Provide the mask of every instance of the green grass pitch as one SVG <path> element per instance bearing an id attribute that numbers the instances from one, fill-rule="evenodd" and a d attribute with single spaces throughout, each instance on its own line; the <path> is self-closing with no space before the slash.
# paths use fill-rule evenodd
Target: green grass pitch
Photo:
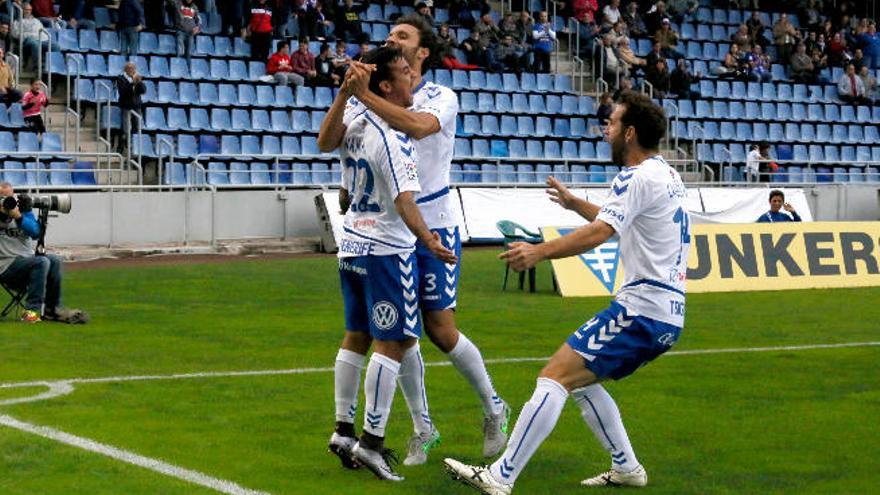
<path id="1" fill-rule="evenodd" d="M 645 494 L 768 493 L 878 493 L 880 449 L 880 347 L 866 347 L 664 356 L 627 379 L 607 386 L 620 406 L 636 452 L 650 475 Z M 294 259 L 69 270 L 65 280 L 65 298 L 69 305 L 89 309 L 94 321 L 87 326 L 0 322 L 0 383 L 137 375 L 332 367 L 343 329 L 335 261 L 330 255 Z M 425 466 L 399 469 L 408 479 L 399 485 L 376 481 L 368 472 L 345 472 L 325 449 L 333 424 L 333 378 L 331 372 L 76 384 L 74 393 L 47 400 L 0 407 L 0 415 L 74 434 L 257 490 L 277 494 L 467 494 L 470 490 L 448 479 L 440 466 L 446 455 L 473 462 L 481 461 L 481 410 L 475 395 L 452 367 L 435 365 L 426 371 L 432 416 L 444 439 Z M 748 348 L 880 341 L 880 288 L 868 289 L 689 295 L 686 328 L 674 350 Z M 489 360 L 549 356 L 577 326 L 608 304 L 608 298 L 562 299 L 551 292 L 547 263 L 538 268 L 539 293 L 500 290 L 503 268 L 492 249 L 465 250 L 458 322 Z M 207 494 L 215 491 L 5 426 L 0 427 L 0 494 Z M 557 427 L 520 478 L 515 494 L 616 493 L 579 487 L 578 481 L 608 468 L 610 460 L 581 419 L 574 405 L 568 404 Z M 496 363 L 488 366 L 500 393 L 517 412 L 531 394 L 541 362 Z M 387 445 L 402 452 L 412 426 L 399 393 L 390 420 Z M 46 388 L 0 389 L 0 401 L 37 394 Z M 443 361 L 443 357 L 426 339 L 422 347 L 427 362 Z"/>

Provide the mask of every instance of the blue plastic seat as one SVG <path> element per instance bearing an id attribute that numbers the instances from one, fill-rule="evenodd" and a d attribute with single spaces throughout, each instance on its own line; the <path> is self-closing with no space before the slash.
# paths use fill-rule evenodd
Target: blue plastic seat
<path id="1" fill-rule="evenodd" d="M 235 108 L 231 111 L 232 123 L 232 130 L 239 131 L 246 131 L 250 129 L 251 125 L 251 118 L 250 114 L 247 110 Z"/>
<path id="2" fill-rule="evenodd" d="M 516 135 L 521 136 L 535 136 L 536 134 L 534 123 L 534 121 L 531 117 L 527 116 L 517 116 L 517 130 Z"/>
<path id="3" fill-rule="evenodd" d="M 163 182 L 166 185 L 184 185 L 187 183 L 186 176 L 183 164 L 178 162 L 167 162 L 165 164 Z"/>
<path id="4" fill-rule="evenodd" d="M 212 126 L 208 114 L 207 109 L 201 108 L 189 108 L 189 124 L 191 129 L 196 131 L 203 130 L 212 130 Z"/>
<path id="5" fill-rule="evenodd" d="M 241 155 L 242 153 L 241 142 L 238 136 L 232 135 L 222 135 L 221 138 L 220 153 L 224 155 Z"/>
<path id="6" fill-rule="evenodd" d="M 572 132 L 570 128 L 570 123 L 569 119 L 565 118 L 558 118 L 554 120 L 553 130 L 552 134 L 557 137 L 567 138 L 573 136 Z"/>
<path id="7" fill-rule="evenodd" d="M 118 52 L 120 49 L 120 43 L 118 35 L 115 31 L 103 30 L 100 33 L 100 45 L 99 50 L 103 52 Z"/>
<path id="8" fill-rule="evenodd" d="M 478 111 L 478 107 L 477 98 L 476 94 L 471 92 L 461 92 L 459 96 L 460 104 L 460 111 L 464 113 L 469 113 Z"/>
<path id="9" fill-rule="evenodd" d="M 486 139 L 473 139 L 471 143 L 472 147 L 472 155 L 475 157 L 490 157 L 491 153 L 489 143 Z"/>
<path id="10" fill-rule="evenodd" d="M 196 156 L 199 152 L 197 139 L 194 135 L 184 134 L 179 134 L 178 139 L 177 156 L 191 158 Z"/>
<path id="11" fill-rule="evenodd" d="M 534 114 L 543 114 L 548 112 L 545 105 L 544 96 L 537 94 L 529 94 L 529 111 Z"/>
<path id="12" fill-rule="evenodd" d="M 105 57 L 100 54 L 86 54 L 86 62 L 83 74 L 89 76 L 109 76 Z"/>
<path id="13" fill-rule="evenodd" d="M 597 155 L 594 143 L 590 141 L 581 141 L 579 144 L 579 157 L 582 159 L 593 160 L 597 158 Z"/>
<path id="14" fill-rule="evenodd" d="M 512 113 L 512 104 L 511 100 L 510 95 L 503 93 L 499 93 L 495 95 L 495 111 L 499 113 Z"/>
<path id="15" fill-rule="evenodd" d="M 500 121 L 500 135 L 505 136 L 511 136 L 516 135 L 517 131 L 517 127 L 516 118 L 512 116 L 508 115 L 502 115 Z"/>
<path id="16" fill-rule="evenodd" d="M 170 35 L 166 34 L 160 34 L 158 37 L 158 42 L 155 53 L 165 55 L 177 54 L 177 44 L 175 36 Z M 142 36 L 144 32 L 142 30 L 141 34 Z"/>
<path id="17" fill-rule="evenodd" d="M 603 161 L 611 162 L 611 150 L 610 143 L 605 141 L 601 141 L 596 143 L 596 147 L 597 159 Z"/>
<path id="18" fill-rule="evenodd" d="M 465 138 L 456 138 L 454 145 L 454 152 L 453 156 L 457 158 L 464 158 L 472 156 L 470 140 Z"/>
<path id="19" fill-rule="evenodd" d="M 219 95 L 217 85 L 210 83 L 199 83 L 198 87 L 199 99 L 199 104 L 207 106 L 215 106 L 220 104 Z"/>
<path id="20" fill-rule="evenodd" d="M 252 111 L 252 129 L 259 131 L 272 131 L 272 126 L 271 120 L 267 110 L 260 109 L 256 109 Z"/>
<path id="21" fill-rule="evenodd" d="M 241 138 L 241 153 L 245 155 L 255 156 L 263 154 L 263 152 L 260 137 L 253 135 L 242 135 Z"/>
<path id="22" fill-rule="evenodd" d="M 144 128 L 147 130 L 167 130 L 168 128 L 165 117 L 165 113 L 161 108 L 155 107 L 148 107 L 145 111 L 145 117 Z"/>
<path id="23" fill-rule="evenodd" d="M 315 106 L 318 108 L 328 108 L 331 104 L 333 99 L 333 95 L 330 88 L 326 87 L 316 87 L 315 90 Z"/>
<path id="24" fill-rule="evenodd" d="M 562 158 L 561 154 L 560 143 L 554 140 L 549 140 L 544 143 L 544 158 L 558 159 Z"/>
<path id="25" fill-rule="evenodd" d="M 312 136 L 303 136 L 301 139 L 302 154 L 307 155 L 319 155 L 320 151 L 317 145 L 317 141 L 316 137 Z"/>
<path id="26" fill-rule="evenodd" d="M 256 105 L 261 107 L 278 106 L 275 103 L 275 93 L 271 86 L 256 86 Z M 303 106 L 302 104 L 297 106 Z"/>
<path id="27" fill-rule="evenodd" d="M 213 108 L 211 111 L 211 126 L 214 131 L 232 131 L 232 125 L 230 115 L 228 110 L 219 108 Z"/>
<path id="28" fill-rule="evenodd" d="M 184 108 L 174 107 L 168 107 L 167 124 L 167 128 L 170 130 L 182 130 L 186 131 L 191 130 L 189 125 L 186 111 Z"/>
<path id="29" fill-rule="evenodd" d="M 206 182 L 211 185 L 229 185 L 230 181 L 226 166 L 223 162 L 208 162 Z"/>
<path id="30" fill-rule="evenodd" d="M 530 113 L 528 98 L 525 94 L 519 93 L 514 93 L 512 100 L 513 113 L 518 114 L 526 114 Z"/>
<path id="31" fill-rule="evenodd" d="M 272 110 L 271 113 L 271 130 L 275 132 L 287 132 L 291 130 L 291 124 L 289 115 L 286 111 L 280 110 Z"/>
<path id="32" fill-rule="evenodd" d="M 507 158 L 509 155 L 508 145 L 506 140 L 498 139 L 494 139 L 490 141 L 490 153 L 492 157 Z"/>
<path id="33" fill-rule="evenodd" d="M 476 106 L 477 110 L 481 113 L 491 113 L 495 112 L 495 98 L 491 93 L 481 92 L 478 95 L 478 101 Z"/>
<path id="34" fill-rule="evenodd" d="M 482 90 L 487 88 L 486 73 L 481 70 L 471 70 L 469 76 L 469 80 L 468 87 L 469 87 L 475 90 Z"/>

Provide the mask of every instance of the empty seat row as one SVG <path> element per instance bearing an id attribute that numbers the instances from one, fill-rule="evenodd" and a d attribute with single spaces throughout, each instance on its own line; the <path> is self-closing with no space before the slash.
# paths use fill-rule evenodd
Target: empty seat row
<path id="1" fill-rule="evenodd" d="M 43 163 L 31 162 L 23 163 L 19 161 L 5 160 L 0 175 L 4 181 L 10 182 L 14 187 L 49 185 L 56 186 L 67 186 L 76 185 L 93 186 L 97 184 L 94 171 L 95 167 L 94 163 L 75 162 L 57 162 Z"/>
<path id="2" fill-rule="evenodd" d="M 780 123 L 722 122 L 689 120 L 673 123 L 672 136 L 681 139 L 736 141 L 746 142 L 767 141 L 778 143 L 788 142 L 821 143 L 859 143 L 868 142 L 872 143 L 880 141 L 880 133 L 876 125 L 812 124 Z"/>
<path id="3" fill-rule="evenodd" d="M 611 182 L 620 170 L 618 166 L 574 164 L 573 165 L 540 163 L 536 164 L 525 163 L 513 164 L 503 163 L 454 163 L 450 175 L 450 179 L 453 184 L 489 183 L 494 184 L 503 183 L 544 184 L 547 178 L 552 175 L 566 183 L 604 183 Z"/>
<path id="4" fill-rule="evenodd" d="M 120 52 L 120 40 L 117 32 L 106 30 L 97 31 L 91 30 L 63 29 L 59 30 L 51 30 L 54 42 L 61 52 L 85 52 L 116 53 Z M 249 43 L 238 37 L 233 39 L 226 36 L 213 36 L 206 34 L 201 34 L 195 37 L 194 55 L 229 58 L 249 58 L 251 49 Z M 156 34 L 151 32 L 143 31 L 139 33 L 139 53 L 144 54 L 167 55 L 177 54 L 177 41 L 174 35 L 166 34 Z"/>
<path id="5" fill-rule="evenodd" d="M 229 110 L 222 108 L 211 108 L 209 114 L 208 109 L 192 107 L 188 109 L 176 107 L 168 108 L 167 111 L 158 107 L 146 107 L 144 117 L 144 130 L 149 131 L 191 131 L 240 132 L 317 133 L 326 114 L 326 111 L 314 111 L 294 110 L 290 112 L 283 110 L 264 110 L 260 109 L 250 110 L 236 108 Z"/>
<path id="6" fill-rule="evenodd" d="M 515 92 L 546 92 L 573 93 L 571 78 L 569 75 L 542 73 L 537 74 L 525 72 L 520 74 L 510 73 L 497 74 L 478 70 L 471 71 L 457 70 L 435 69 L 432 74 L 428 73 L 425 77 L 438 84 L 458 90 L 465 89 L 480 91 L 506 92 L 510 93 Z"/>
<path id="7" fill-rule="evenodd" d="M 777 83 L 765 83 L 703 79 L 698 86 L 699 93 L 705 98 L 739 100 L 746 101 L 791 102 L 798 103 L 821 102 L 839 102 L 836 85 L 816 85 Z"/>
<path id="8" fill-rule="evenodd" d="M 246 135 L 241 137 L 229 135 L 220 136 L 203 134 L 197 136 L 189 134 L 179 134 L 175 135 L 158 133 L 154 136 L 144 134 L 139 140 L 137 134 L 132 137 L 132 153 L 152 158 L 176 156 L 187 157 L 195 157 L 199 155 L 229 156 L 246 154 L 254 158 L 276 155 L 291 156 L 320 156 L 315 136 L 264 136 Z M 338 162 L 338 157 L 327 154 L 319 158 Z M 238 161 L 247 161 L 242 158 L 237 158 Z"/>
<path id="9" fill-rule="evenodd" d="M 7 152 L 32 153 L 35 152 L 62 152 L 62 146 L 61 138 L 60 134 L 48 132 L 43 134 L 42 141 L 38 138 L 37 134 L 30 132 L 20 132 L 16 134 L 8 131 L 2 131 L 0 134 L 0 153 Z"/>
<path id="10" fill-rule="evenodd" d="M 192 163 L 175 162 L 166 163 L 163 172 L 163 183 L 167 185 L 206 184 L 217 186 L 237 186 L 282 184 L 289 185 L 323 185 L 338 184 L 341 179 L 339 164 L 330 164 L 319 162 L 309 164 L 302 162 L 281 162 L 277 163 L 232 161 L 228 163 L 212 161 L 202 168 Z"/>
<path id="11" fill-rule="evenodd" d="M 515 136 L 528 137 L 549 137 L 572 138 L 601 137 L 598 125 L 598 120 L 592 118 L 593 124 L 588 128 L 587 120 L 581 117 L 567 118 L 560 118 L 520 116 L 503 115 L 499 118 L 494 115 L 484 115 L 480 117 L 476 115 L 465 115 L 463 119 L 463 126 L 459 136 L 498 136 L 511 137 Z"/>
<path id="12" fill-rule="evenodd" d="M 834 122 L 867 124 L 880 123 L 880 106 L 872 107 L 834 104 L 780 103 L 748 101 L 732 101 L 684 100 L 673 101 L 667 100 L 662 103 L 668 115 L 683 118 L 761 121 L 783 121 L 820 123 Z"/>
<path id="13" fill-rule="evenodd" d="M 237 81 L 255 81 L 266 74 L 266 63 L 253 61 L 194 58 L 188 61 L 181 57 L 167 57 L 155 55 L 149 57 L 139 56 L 131 57 L 131 61 L 136 65 L 138 73 L 145 78 L 188 80 Z M 129 60 L 121 55 L 85 54 L 69 54 L 69 58 L 58 52 L 50 52 L 48 62 L 49 72 L 55 74 L 88 77 L 116 77 L 122 74 L 124 66 Z"/>
<path id="14" fill-rule="evenodd" d="M 541 94 L 508 93 L 470 92 L 459 92 L 459 111 L 463 113 L 471 113 L 475 112 L 484 113 L 545 114 L 580 115 L 595 115 L 595 107 L 594 100 L 588 96 Z"/>
<path id="15" fill-rule="evenodd" d="M 611 151 L 610 146 L 607 142 L 601 141 L 596 142 L 585 140 L 578 142 L 570 140 L 559 141 L 555 140 L 530 140 L 512 139 L 508 140 L 500 139 L 468 139 L 458 138 L 455 143 L 454 156 L 458 158 L 483 157 L 508 158 L 586 160 L 605 162 L 611 162 Z"/>

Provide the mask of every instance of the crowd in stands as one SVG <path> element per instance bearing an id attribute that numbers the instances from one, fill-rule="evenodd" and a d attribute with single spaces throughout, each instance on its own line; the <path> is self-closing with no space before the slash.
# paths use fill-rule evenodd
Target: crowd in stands
<path id="1" fill-rule="evenodd" d="M 877 33 L 875 20 L 857 15 L 860 3 L 849 0 L 832 1 L 826 0 L 741 0 L 737 2 L 717 2 L 724 8 L 759 9 L 769 7 L 773 11 L 797 12 L 799 29 L 786 14 L 781 14 L 773 25 L 767 25 L 757 10 L 753 10 L 730 37 L 730 49 L 712 72 L 717 77 L 744 81 L 767 82 L 772 81 L 771 64 L 778 63 L 787 67 L 789 79 L 803 83 L 837 83 L 841 100 L 871 104 L 877 99 L 877 82 L 870 69 L 880 69 L 880 37 Z M 617 88 L 628 77 L 642 77 L 652 85 L 656 96 L 700 97 L 688 87 L 704 74 L 690 74 L 688 64 L 667 64 L 667 59 L 678 61 L 683 58 L 680 34 L 674 30 L 671 23 L 698 22 L 697 9 L 701 6 L 697 0 L 629 1 L 624 8 L 619 0 L 574 0 L 561 9 L 561 15 L 579 21 L 578 35 L 581 39 L 581 57 L 591 59 L 601 77 Z M 632 52 L 630 39 L 651 38 L 653 50 L 643 59 Z M 841 67 L 845 73 L 838 81 L 828 81 L 820 75 L 828 67 Z M 676 68 L 670 73 L 669 66 Z"/>

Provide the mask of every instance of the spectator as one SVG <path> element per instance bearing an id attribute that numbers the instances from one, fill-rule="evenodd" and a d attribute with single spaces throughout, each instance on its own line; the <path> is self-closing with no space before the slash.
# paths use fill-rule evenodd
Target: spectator
<path id="1" fill-rule="evenodd" d="M 526 69 L 528 63 L 526 55 L 522 47 L 514 42 L 512 35 L 508 34 L 504 34 L 501 41 L 494 49 L 494 58 L 493 70 L 501 72 L 520 72 Z"/>
<path id="2" fill-rule="evenodd" d="M 319 50 L 319 55 L 315 60 L 315 66 L 317 75 L 316 80 L 317 85 L 321 86 L 340 87 L 342 79 L 338 74 L 334 72 L 333 62 L 333 55 L 329 44 L 322 43 Z"/>
<path id="3" fill-rule="evenodd" d="M 653 98 L 663 99 L 670 92 L 671 86 L 671 80 L 666 61 L 659 61 L 652 67 L 648 67 L 646 70 L 646 80 L 650 83 L 653 88 Z"/>
<path id="4" fill-rule="evenodd" d="M 427 4 L 423 2 L 418 2 L 415 7 L 416 14 L 422 17 L 430 26 L 434 27 L 434 19 L 430 8 Z"/>
<path id="5" fill-rule="evenodd" d="M 688 62 L 684 59 L 678 59 L 676 68 L 672 73 L 670 79 L 670 88 L 671 92 L 679 97 L 693 100 L 701 98 L 700 93 L 691 89 L 693 84 L 699 83 L 702 77 L 702 73 L 692 74 L 690 71 Z"/>
<path id="6" fill-rule="evenodd" d="M 325 12 L 325 3 L 321 0 L 316 0 L 313 5 L 305 12 L 304 22 L 305 26 L 300 25 L 300 36 L 323 41 L 330 38 L 333 35 L 334 27 L 331 21 L 332 16 Z"/>
<path id="7" fill-rule="evenodd" d="M 174 4 L 174 13 L 175 11 L 174 25 L 177 31 L 177 57 L 183 57 L 190 61 L 194 46 L 194 38 L 201 30 L 198 8 L 195 4 L 193 0 L 171 0 Z"/>
<path id="8" fill-rule="evenodd" d="M 520 43 L 525 43 L 531 38 L 534 27 L 534 20 L 527 11 L 524 10 L 520 12 L 519 17 L 516 22 L 517 26 L 517 34 L 514 38 Z"/>
<path id="9" fill-rule="evenodd" d="M 696 11 L 699 6 L 699 2 L 696 0 L 671 0 L 669 3 L 669 12 L 675 21 L 680 24 L 684 21 L 693 17 Z"/>
<path id="10" fill-rule="evenodd" d="M 602 37 L 602 53 L 604 57 L 604 65 L 601 77 L 610 83 L 615 82 L 615 88 L 619 79 L 628 75 L 629 67 L 617 57 L 617 52 L 613 44 L 614 37 L 609 33 Z"/>
<path id="11" fill-rule="evenodd" d="M 811 84 L 816 83 L 816 72 L 812 57 L 808 55 L 805 44 L 801 43 L 797 46 L 796 52 L 792 57 L 790 63 L 790 76 L 795 82 Z"/>
<path id="12" fill-rule="evenodd" d="M 830 65 L 840 66 L 844 60 L 847 47 L 846 43 L 843 39 L 842 34 L 838 32 L 834 33 L 828 47 L 828 59 Z"/>
<path id="13" fill-rule="evenodd" d="M 597 0 L 574 0 L 572 6 L 573 12 L 573 16 L 578 22 L 588 24 L 595 24 L 595 14 L 598 10 L 598 5 Z"/>
<path id="14" fill-rule="evenodd" d="M 512 12 L 508 12 L 503 15 L 501 22 L 498 25 L 502 37 L 506 34 L 510 34 L 514 39 L 514 43 L 519 42 L 516 38 L 517 34 L 517 28 L 516 21 L 513 17 Z"/>
<path id="15" fill-rule="evenodd" d="M 272 76 L 275 82 L 281 85 L 298 86 L 302 86 L 305 82 L 303 77 L 293 71 L 289 49 L 289 43 L 286 41 L 279 41 L 277 48 L 278 51 L 271 56 L 268 60 L 267 67 L 267 74 Z"/>
<path id="16" fill-rule="evenodd" d="M 302 37 L 299 41 L 298 50 L 291 55 L 291 63 L 293 72 L 303 77 L 305 81 L 314 84 L 316 80 L 317 75 L 314 55 L 309 51 L 308 40 Z"/>
<path id="17" fill-rule="evenodd" d="M 811 54 L 814 48 L 818 48 L 818 33 L 815 31 L 811 31 L 807 33 L 807 36 L 804 42 L 807 54 Z"/>
<path id="18" fill-rule="evenodd" d="M 769 44 L 767 39 L 764 34 L 766 27 L 761 19 L 758 11 L 753 11 L 750 17 L 746 22 L 749 35 L 751 39 L 751 44 L 758 44 L 765 48 Z"/>
<path id="19" fill-rule="evenodd" d="M 12 26 L 12 35 L 13 39 L 23 38 L 23 49 L 22 54 L 30 56 L 31 66 L 34 72 L 37 72 L 38 57 L 41 51 L 48 48 L 48 39 L 41 39 L 46 37 L 41 35 L 40 31 L 43 27 L 42 23 L 32 15 L 32 6 L 26 2 L 22 7 L 23 14 L 22 19 L 15 21 Z"/>
<path id="20" fill-rule="evenodd" d="M 10 27 L 9 23 L 0 22 L 0 49 L 3 49 L 5 51 L 11 51 L 12 47 L 12 38 L 10 32 Z"/>
<path id="21" fill-rule="evenodd" d="M 638 69 L 644 69 L 647 63 L 645 59 L 636 56 L 632 49 L 628 38 L 624 37 L 618 41 L 617 52 L 619 59 L 629 68 L 631 73 L 634 72 Z"/>
<path id="22" fill-rule="evenodd" d="M 267 4 L 267 0 L 255 0 L 250 11 L 250 20 L 248 26 L 248 32 L 250 33 L 251 55 L 251 60 L 263 62 L 267 60 L 271 47 L 273 28 L 272 21 L 273 11 Z M 308 41 L 306 38 L 306 46 Z"/>
<path id="23" fill-rule="evenodd" d="M 363 5 L 354 5 L 353 0 L 345 0 L 343 6 L 339 9 L 335 26 L 335 33 L 336 37 L 347 42 L 357 42 L 363 39 L 363 34 L 360 17 L 365 8 Z"/>
<path id="24" fill-rule="evenodd" d="M 774 42 L 777 48 L 777 55 L 780 60 L 790 60 L 793 47 L 800 41 L 800 36 L 789 20 L 787 14 L 783 13 L 773 28 Z"/>
<path id="25" fill-rule="evenodd" d="M 752 50 L 752 51 L 746 54 L 746 59 L 748 63 L 748 79 L 755 82 L 768 82 L 772 81 L 772 76 L 770 70 L 771 63 L 769 57 L 763 54 L 760 45 L 755 45 Z"/>
<path id="26" fill-rule="evenodd" d="M 451 52 L 453 48 L 457 46 L 458 42 L 452 32 L 451 32 L 447 23 L 442 23 L 439 27 L 436 39 L 438 50 L 442 53 L 447 53 Z"/>
<path id="27" fill-rule="evenodd" d="M 242 35 L 243 25 L 243 21 L 245 13 L 246 0 L 222 0 L 220 3 L 220 13 L 222 25 L 221 30 L 221 34 L 226 36 L 231 35 L 235 37 Z"/>
<path id="28" fill-rule="evenodd" d="M 779 190 L 771 190 L 769 197 L 769 201 L 770 209 L 756 220 L 757 223 L 797 222 L 803 221 L 791 204 L 785 202 L 784 193 Z M 780 209 L 784 209 L 787 213 L 783 213 Z"/>
<path id="29" fill-rule="evenodd" d="M 862 49 L 857 48 L 853 51 L 853 55 L 849 62 L 855 66 L 857 74 L 862 69 L 860 68 L 870 64 L 866 64 L 866 60 Z"/>
<path id="30" fill-rule="evenodd" d="M 628 32 L 631 37 L 638 38 L 645 37 L 647 33 L 645 22 L 638 10 L 638 3 L 632 0 L 627 6 L 626 11 L 621 14 L 622 20 L 627 24 Z"/>
<path id="31" fill-rule="evenodd" d="M 870 70 L 867 66 L 863 66 L 860 71 L 859 75 L 865 88 L 865 93 L 866 97 L 872 104 L 876 104 L 877 98 L 877 91 L 878 83 L 876 77 L 871 74 Z"/>
<path id="32" fill-rule="evenodd" d="M 161 33 L 170 28 L 166 25 L 166 21 L 173 20 L 173 4 L 170 9 L 167 0 L 145 0 L 141 1 L 144 14 L 145 25 L 147 30 L 157 33 Z"/>
<path id="33" fill-rule="evenodd" d="M 352 59 L 356 61 L 361 61 L 366 54 L 370 51 L 370 45 L 366 42 L 362 42 L 359 47 L 359 52 Z"/>
<path id="34" fill-rule="evenodd" d="M 862 80 L 856 73 L 854 65 L 848 64 L 844 73 L 838 81 L 838 94 L 840 99 L 844 102 L 859 105 L 872 104 L 866 97 L 866 89 Z"/>
<path id="35" fill-rule="evenodd" d="M 284 38 L 290 28 L 290 21 L 292 20 L 291 11 L 291 2 L 288 0 L 270 0 L 269 4 L 273 11 L 272 21 L 273 29 L 273 36 L 276 38 Z M 295 35 L 299 36 L 299 26 L 297 23 L 295 31 Z"/>
<path id="36" fill-rule="evenodd" d="M 682 54 L 673 48 L 678 44 L 678 34 L 671 28 L 671 24 L 668 18 L 664 18 L 661 22 L 661 28 L 654 34 L 654 41 L 660 44 L 661 51 L 666 59 L 667 58 L 680 59 L 685 57 Z"/>
<path id="37" fill-rule="evenodd" d="M 132 62 L 127 62 L 124 67 L 123 74 L 117 76 L 115 83 L 119 97 L 118 102 L 121 111 L 122 129 L 122 135 L 118 141 L 117 149 L 121 154 L 129 144 L 128 140 L 132 133 L 137 132 L 137 128 L 133 128 L 131 114 L 133 112 L 142 113 L 142 96 L 146 91 L 146 87 L 142 79 L 141 75 L 137 73 L 136 65 Z M 137 121 L 133 123 L 137 126 Z"/>
<path id="38" fill-rule="evenodd" d="M 876 69 L 880 68 L 880 35 L 876 32 L 876 23 L 872 22 L 868 26 L 867 31 L 859 36 L 858 40 L 861 44 L 863 48 L 866 61 L 870 69 Z"/>
<path id="39" fill-rule="evenodd" d="M 620 0 L 610 0 L 606 6 L 602 9 L 602 25 L 604 29 L 609 29 L 621 19 L 621 14 L 619 10 Z"/>
<path id="40" fill-rule="evenodd" d="M 60 5 L 59 13 L 61 18 L 70 28 L 92 30 L 96 30 L 96 25 L 94 18 L 93 4 L 92 0 L 63 0 Z"/>
<path id="41" fill-rule="evenodd" d="M 5 53 L 3 49 L 0 49 L 0 103 L 4 103 L 8 106 L 21 101 L 23 95 L 16 87 L 13 68 L 5 62 Z"/>
<path id="42" fill-rule="evenodd" d="M 556 39 L 556 34 L 551 25 L 546 11 L 540 11 L 538 20 L 535 24 L 532 32 L 533 44 L 533 52 L 535 64 L 533 71 L 544 73 L 550 72 L 550 61 L 551 53 L 554 48 L 554 43 Z"/>
<path id="43" fill-rule="evenodd" d="M 745 75 L 740 72 L 740 65 L 741 53 L 738 45 L 732 44 L 730 47 L 729 51 L 724 58 L 721 65 L 712 70 L 717 75 L 728 78 L 734 78 L 738 79 Z"/>
<path id="44" fill-rule="evenodd" d="M 811 57 L 814 66 L 814 70 L 817 75 L 816 82 L 820 84 L 825 84 L 829 82 L 825 77 L 821 75 L 821 72 L 828 67 L 828 58 L 826 54 L 822 52 L 817 48 L 814 48 Z"/>
<path id="45" fill-rule="evenodd" d="M 22 108 L 25 123 L 29 129 L 40 137 L 45 131 L 45 126 L 41 114 L 41 110 L 48 105 L 48 99 L 42 89 L 44 85 L 42 81 L 38 79 L 31 79 L 30 90 L 22 97 Z"/>
<path id="46" fill-rule="evenodd" d="M 348 56 L 346 52 L 346 43 L 343 41 L 337 41 L 335 51 L 331 59 L 332 71 L 333 73 L 338 75 L 340 80 L 344 79 L 344 76 L 350 65 L 351 61 L 351 57 Z"/>
<path id="47" fill-rule="evenodd" d="M 488 56 L 480 41 L 480 33 L 473 28 L 470 32 L 469 37 L 462 42 L 459 48 L 464 52 L 468 63 L 480 67 L 488 67 Z"/>
<path id="48" fill-rule="evenodd" d="M 480 45 L 483 50 L 488 50 L 493 45 L 499 41 L 501 37 L 501 32 L 500 30 L 493 20 L 489 12 L 486 12 L 481 16 L 479 21 L 475 25 L 473 29 L 479 33 L 480 39 Z"/>
<path id="49" fill-rule="evenodd" d="M 619 88 L 616 89 L 612 96 L 612 101 L 618 101 L 623 93 L 627 91 L 631 91 L 633 88 L 633 80 L 628 77 L 621 79 Z"/>
<path id="50" fill-rule="evenodd" d="M 819 8 L 816 4 L 816 0 L 808 0 L 807 5 L 803 7 L 800 16 L 802 25 L 807 26 L 807 29 L 814 33 L 819 28 L 822 17 L 819 11 Z"/>
<path id="51" fill-rule="evenodd" d="M 10 210 L 0 209 L 0 282 L 11 287 L 27 289 L 21 321 L 29 323 L 38 323 L 42 319 L 67 323 L 86 323 L 89 319 L 89 315 L 80 310 L 64 308 L 61 303 L 62 263 L 60 257 L 50 254 L 36 255 L 36 241 L 41 235 L 41 226 L 31 209 L 32 203 L 20 196 L 16 207 Z M 8 197 L 15 195 L 14 187 L 8 182 L 0 182 L 0 195 Z"/>
<path id="52" fill-rule="evenodd" d="M 647 67 L 651 67 L 655 66 L 657 62 L 661 60 L 665 63 L 665 58 L 660 47 L 660 43 L 656 42 L 652 42 L 652 50 L 647 54 L 646 59 L 646 63 Z"/>
<path id="53" fill-rule="evenodd" d="M 748 31 L 748 27 L 744 24 L 741 24 L 737 32 L 731 36 L 731 40 L 734 44 L 738 45 L 741 51 L 746 52 L 751 51 L 752 39 Z"/>
<path id="54" fill-rule="evenodd" d="M 116 27 L 119 35 L 121 52 L 123 57 L 131 57 L 136 56 L 139 52 L 139 32 L 144 29 L 145 24 L 144 9 L 139 0 L 122 0 L 119 6 Z"/>
<path id="55" fill-rule="evenodd" d="M 55 12 L 54 5 L 52 0 L 31 0 L 30 3 L 33 15 L 41 22 L 44 27 L 59 29 L 66 26 L 61 21 L 60 16 Z"/>
<path id="56" fill-rule="evenodd" d="M 756 145 L 752 145 L 750 150 L 747 156 L 745 173 L 747 182 L 769 182 L 769 153 L 770 145 L 766 142 L 761 142 Z"/>
<path id="57" fill-rule="evenodd" d="M 650 8 L 644 18 L 648 34 L 649 33 L 656 33 L 662 26 L 662 22 L 664 19 L 668 19 L 668 15 L 666 11 L 665 3 L 662 1 L 658 1 Z"/>
<path id="58" fill-rule="evenodd" d="M 618 46 L 621 39 L 628 39 L 626 25 L 623 21 L 619 21 L 613 25 L 612 29 L 608 32 L 612 37 L 612 45 L 616 47 Z"/>
<path id="59" fill-rule="evenodd" d="M 605 92 L 600 97 L 598 106 L 596 112 L 598 122 L 602 127 L 607 126 L 613 109 L 612 105 L 613 102 L 611 93 Z"/>

